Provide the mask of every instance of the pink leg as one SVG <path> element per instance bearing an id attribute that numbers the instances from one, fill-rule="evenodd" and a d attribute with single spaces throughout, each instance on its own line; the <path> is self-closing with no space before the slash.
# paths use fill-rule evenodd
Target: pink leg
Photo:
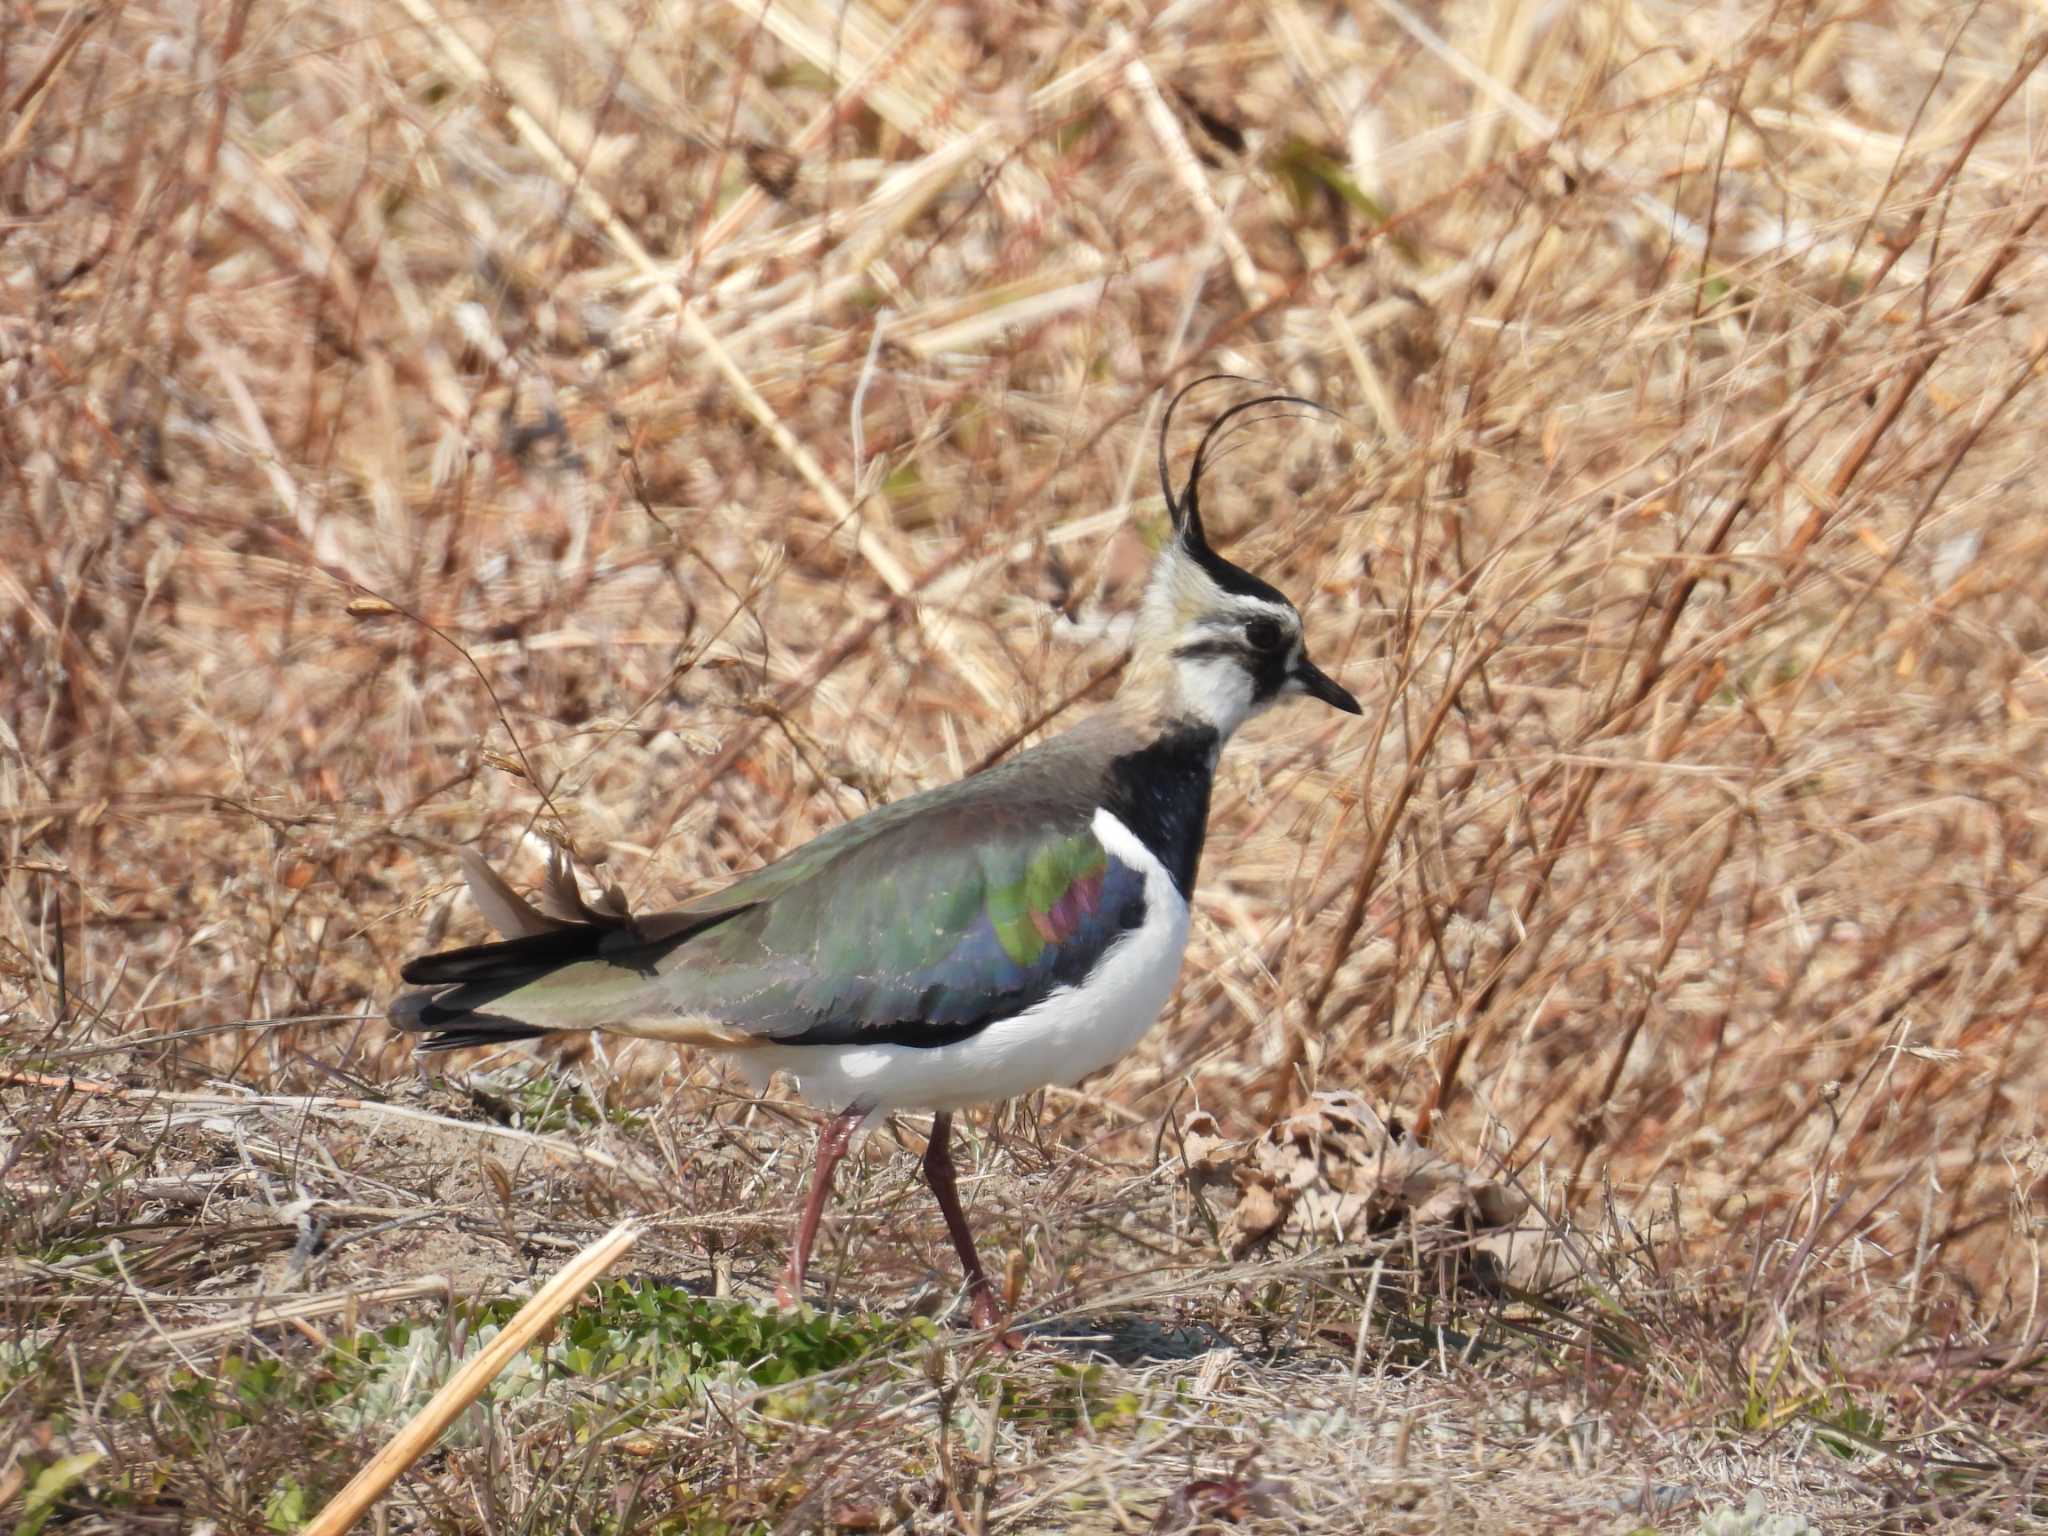
<path id="1" fill-rule="evenodd" d="M 868 1114 L 864 1107 L 854 1106 L 839 1112 L 820 1128 L 812 1181 L 791 1249 L 785 1274 L 777 1287 L 777 1305 L 788 1310 L 801 1303 L 806 1271 L 823 1210 L 831 1191 L 834 1171 L 846 1154 L 852 1135 Z"/>
<path id="2" fill-rule="evenodd" d="M 1002 1321 L 1000 1304 L 978 1258 L 971 1232 L 957 1194 L 956 1169 L 950 1152 L 952 1114 L 945 1112 L 935 1114 L 923 1166 L 926 1178 L 937 1199 L 967 1280 L 974 1326 L 978 1329 L 996 1328 Z M 1005 1350 L 1016 1348 L 1020 1342 L 1013 1334 L 998 1333 L 997 1346 Z"/>

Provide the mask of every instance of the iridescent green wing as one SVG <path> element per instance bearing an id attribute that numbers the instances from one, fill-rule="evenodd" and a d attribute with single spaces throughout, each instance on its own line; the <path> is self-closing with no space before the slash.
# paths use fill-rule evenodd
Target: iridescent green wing
<path id="1" fill-rule="evenodd" d="M 1081 981 L 1111 946 L 1145 919 L 1144 873 L 1108 853 L 1093 829 L 1093 798 L 1072 793 L 1045 795 L 988 775 L 892 806 L 842 828 L 684 911 L 713 921 L 660 960 L 662 996 L 678 1010 L 715 1018 L 781 1042 L 937 1044 L 961 1038 Z"/>

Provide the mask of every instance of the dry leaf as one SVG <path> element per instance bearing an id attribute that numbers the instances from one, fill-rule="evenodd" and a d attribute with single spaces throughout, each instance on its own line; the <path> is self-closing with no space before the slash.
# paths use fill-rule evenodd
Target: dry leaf
<path id="1" fill-rule="evenodd" d="M 1501 1181 L 1488 1179 L 1390 1129 L 1357 1094 L 1327 1091 L 1248 1142 L 1227 1141 L 1205 1111 L 1190 1117 L 1183 1139 L 1188 1180 L 1195 1189 L 1225 1185 L 1236 1189 L 1235 1203 L 1221 1224 L 1222 1241 L 1234 1258 L 1284 1239 L 1305 1246 L 1398 1238 L 1422 1252 L 1479 1261 L 1483 1278 L 1533 1289 L 1551 1285 L 1575 1272 L 1574 1260 L 1543 1217 L 1522 1194 Z"/>

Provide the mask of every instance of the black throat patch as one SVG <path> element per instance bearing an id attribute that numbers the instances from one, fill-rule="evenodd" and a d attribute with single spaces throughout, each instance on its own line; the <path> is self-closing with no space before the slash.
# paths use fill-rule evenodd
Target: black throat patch
<path id="1" fill-rule="evenodd" d="M 1215 764 L 1221 738 L 1212 726 L 1179 721 L 1151 745 L 1112 760 L 1107 808 L 1163 863 L 1183 899 L 1191 897 L 1203 845 Z"/>

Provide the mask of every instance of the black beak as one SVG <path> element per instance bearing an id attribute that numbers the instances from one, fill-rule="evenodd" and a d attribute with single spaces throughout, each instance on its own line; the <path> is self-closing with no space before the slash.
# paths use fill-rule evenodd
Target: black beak
<path id="1" fill-rule="evenodd" d="M 1356 715 L 1362 714 L 1362 708 L 1354 696 L 1317 667 L 1304 655 L 1298 659 L 1291 671 L 1291 680 L 1301 691 L 1338 709 Z"/>

